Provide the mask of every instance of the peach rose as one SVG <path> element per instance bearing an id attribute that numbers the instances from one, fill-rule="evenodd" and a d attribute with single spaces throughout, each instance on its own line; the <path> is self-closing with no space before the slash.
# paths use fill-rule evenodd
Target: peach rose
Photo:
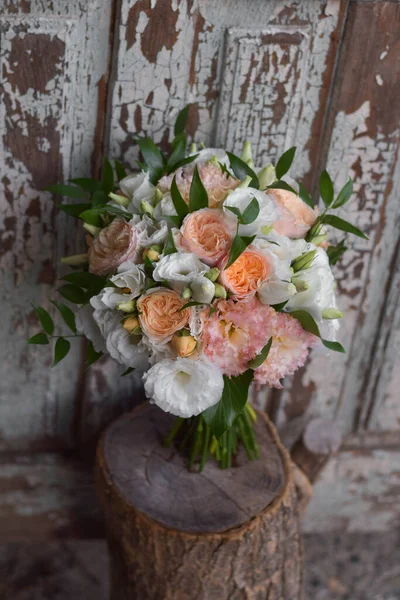
<path id="1" fill-rule="evenodd" d="M 275 189 L 267 192 L 273 197 L 281 214 L 281 218 L 274 223 L 274 229 L 280 234 L 293 239 L 304 238 L 307 233 L 316 220 L 317 216 L 316 212 L 311 208 L 298 196 L 290 191 Z"/>
<path id="2" fill-rule="evenodd" d="M 236 299 L 248 299 L 255 295 L 255 294 L 262 284 L 265 281 L 270 277 L 273 271 L 273 266 L 267 257 L 261 253 L 253 246 L 249 246 L 227 270 L 223 270 L 227 262 L 227 258 L 222 262 L 221 267 L 220 281 L 227 289 L 231 291 Z"/>
<path id="3" fill-rule="evenodd" d="M 232 232 L 224 216 L 223 212 L 219 210 L 206 208 L 192 213 L 186 216 L 181 229 L 181 243 L 184 248 L 197 256 L 205 263 L 210 266 L 215 266 L 229 251 L 232 240 Z"/>
<path id="4" fill-rule="evenodd" d="M 190 308 L 181 310 L 184 305 L 187 301 L 174 291 L 167 288 L 152 288 L 137 300 L 137 306 L 139 313 L 139 320 L 143 333 L 149 337 L 152 341 L 161 343 L 169 341 L 173 337 L 174 333 L 181 329 L 187 325 L 190 317 Z"/>
<path id="5" fill-rule="evenodd" d="M 133 260 L 136 254 L 137 248 L 137 230 L 123 219 L 115 219 L 112 223 L 100 231 L 100 233 L 93 239 L 88 251 L 89 264 L 91 272 L 98 275 L 106 275 L 113 272 L 119 265 L 128 260 Z"/>

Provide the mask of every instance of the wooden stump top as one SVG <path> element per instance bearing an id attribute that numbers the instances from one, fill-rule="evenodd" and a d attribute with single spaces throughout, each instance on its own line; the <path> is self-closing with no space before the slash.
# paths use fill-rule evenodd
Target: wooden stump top
<path id="1" fill-rule="evenodd" d="M 195 534 L 223 532 L 241 526 L 257 516 L 283 493 L 288 479 L 289 459 L 277 436 L 273 427 L 264 415 L 260 412 L 255 429 L 260 451 L 260 460 L 249 461 L 242 447 L 237 458 L 237 467 L 221 470 L 212 458 L 208 461 L 202 473 L 187 470 L 184 458 L 173 448 L 164 448 L 162 444 L 175 419 L 153 405 L 145 404 L 114 422 L 106 431 L 99 447 L 99 465 L 111 487 L 125 503 L 168 528 Z"/>

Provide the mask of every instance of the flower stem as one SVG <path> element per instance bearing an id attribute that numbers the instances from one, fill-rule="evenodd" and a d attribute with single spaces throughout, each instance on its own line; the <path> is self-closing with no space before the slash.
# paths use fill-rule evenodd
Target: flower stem
<path id="1" fill-rule="evenodd" d="M 169 447 L 174 439 L 175 439 L 183 424 L 185 420 L 185 419 L 181 417 L 177 417 L 173 426 L 169 434 L 165 439 L 163 443 L 164 448 L 165 447 Z"/>

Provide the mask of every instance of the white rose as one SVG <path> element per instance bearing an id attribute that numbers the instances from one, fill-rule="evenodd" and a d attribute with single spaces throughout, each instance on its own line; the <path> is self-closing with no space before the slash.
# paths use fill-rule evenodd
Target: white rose
<path id="1" fill-rule="evenodd" d="M 154 198 L 156 189 L 149 179 L 149 173 L 145 172 L 142 172 L 138 174 L 133 174 L 126 177 L 119 182 L 119 186 L 122 191 L 131 201 L 127 208 L 128 211 L 138 212 L 142 201 L 146 201 L 151 202 Z"/>
<path id="2" fill-rule="evenodd" d="M 179 358 L 175 360 L 165 359 L 155 364 L 143 377 L 146 395 L 150 401 L 156 404 L 163 410 L 184 418 L 188 418 L 199 414 L 208 408 L 218 403 L 222 395 L 224 384 L 223 376 L 219 369 L 209 361 L 204 359 L 193 360 L 185 358 Z"/>
<path id="3" fill-rule="evenodd" d="M 177 291 L 182 291 L 184 287 L 193 281 L 197 277 L 204 275 L 210 268 L 199 260 L 194 254 L 176 252 L 162 257 L 158 262 L 153 272 L 153 279 L 160 282 L 165 280 L 172 284 L 173 288 Z"/>
<path id="4" fill-rule="evenodd" d="M 280 216 L 278 208 L 272 198 L 262 191 L 248 187 L 246 188 L 238 188 L 229 194 L 223 205 L 224 209 L 227 213 L 234 214 L 226 208 L 229 206 L 239 209 L 242 214 L 253 199 L 254 197 L 258 202 L 260 210 L 256 219 L 251 223 L 247 225 L 239 224 L 239 235 L 249 236 L 260 233 L 262 227 L 267 227 L 273 224 Z"/>
<path id="5" fill-rule="evenodd" d="M 156 223 L 145 214 L 139 222 L 136 216 L 130 223 L 134 224 L 138 235 L 138 245 L 143 248 L 156 244 L 164 244 L 168 237 L 168 231 L 169 231 L 167 222 L 162 220 Z"/>
<path id="6" fill-rule="evenodd" d="M 163 197 L 154 208 L 154 218 L 157 222 L 168 216 L 178 216 L 174 206 L 171 195 L 168 191 Z"/>
<path id="7" fill-rule="evenodd" d="M 204 276 L 199 276 L 201 277 L 197 277 L 191 282 L 190 287 L 192 291 L 192 299 L 197 302 L 200 302 L 206 304 L 210 304 L 215 294 L 215 286 L 209 279 Z"/>
<path id="8" fill-rule="evenodd" d="M 121 364 L 138 370 L 144 372 L 148 366 L 149 353 L 142 341 L 137 342 L 137 340 L 123 328 L 119 322 L 108 335 L 106 341 L 106 349 L 112 358 Z"/>

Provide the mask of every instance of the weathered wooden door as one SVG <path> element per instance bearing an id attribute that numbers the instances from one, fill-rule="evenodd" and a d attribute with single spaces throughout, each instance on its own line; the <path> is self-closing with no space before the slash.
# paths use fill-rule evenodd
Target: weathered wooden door
<path id="1" fill-rule="evenodd" d="M 148 133 L 163 144 L 179 109 L 188 102 L 196 103 L 190 114 L 190 130 L 197 140 L 239 152 L 244 139 L 252 140 L 260 167 L 294 144 L 298 147 L 294 174 L 315 192 L 318 174 L 325 164 L 340 186 L 350 172 L 355 181 L 356 198 L 351 205 L 352 220 L 368 233 L 370 241 L 354 240 L 343 260 L 345 275 L 337 268 L 340 303 L 346 313 L 341 342 L 349 349 L 346 357 L 313 358 L 307 370 L 299 373 L 282 391 L 257 398 L 271 409 L 280 427 L 292 426 L 306 415 L 321 413 L 336 418 L 345 436 L 344 450 L 327 466 L 309 511 L 306 527 L 386 528 L 399 518 L 400 452 L 400 388 L 399 231 L 400 3 L 357 0 L 224 0 L 87 0 L 4 0 L 0 8 L 1 99 L 0 103 L 1 275 L 0 529 L 3 539 L 48 535 L 99 534 L 89 474 L 79 458 L 107 421 L 141 397 L 135 378 L 118 379 L 120 369 L 106 360 L 85 373 L 83 366 L 84 349 L 78 344 L 63 368 L 49 370 L 51 356 L 41 348 L 27 347 L 25 341 L 37 326 L 30 302 L 41 303 L 52 294 L 60 271 L 56 264 L 61 255 L 78 251 L 83 242 L 81 234 L 57 210 L 43 187 L 58 180 L 98 173 L 104 153 L 131 165 L 138 154 L 132 134 Z"/>

